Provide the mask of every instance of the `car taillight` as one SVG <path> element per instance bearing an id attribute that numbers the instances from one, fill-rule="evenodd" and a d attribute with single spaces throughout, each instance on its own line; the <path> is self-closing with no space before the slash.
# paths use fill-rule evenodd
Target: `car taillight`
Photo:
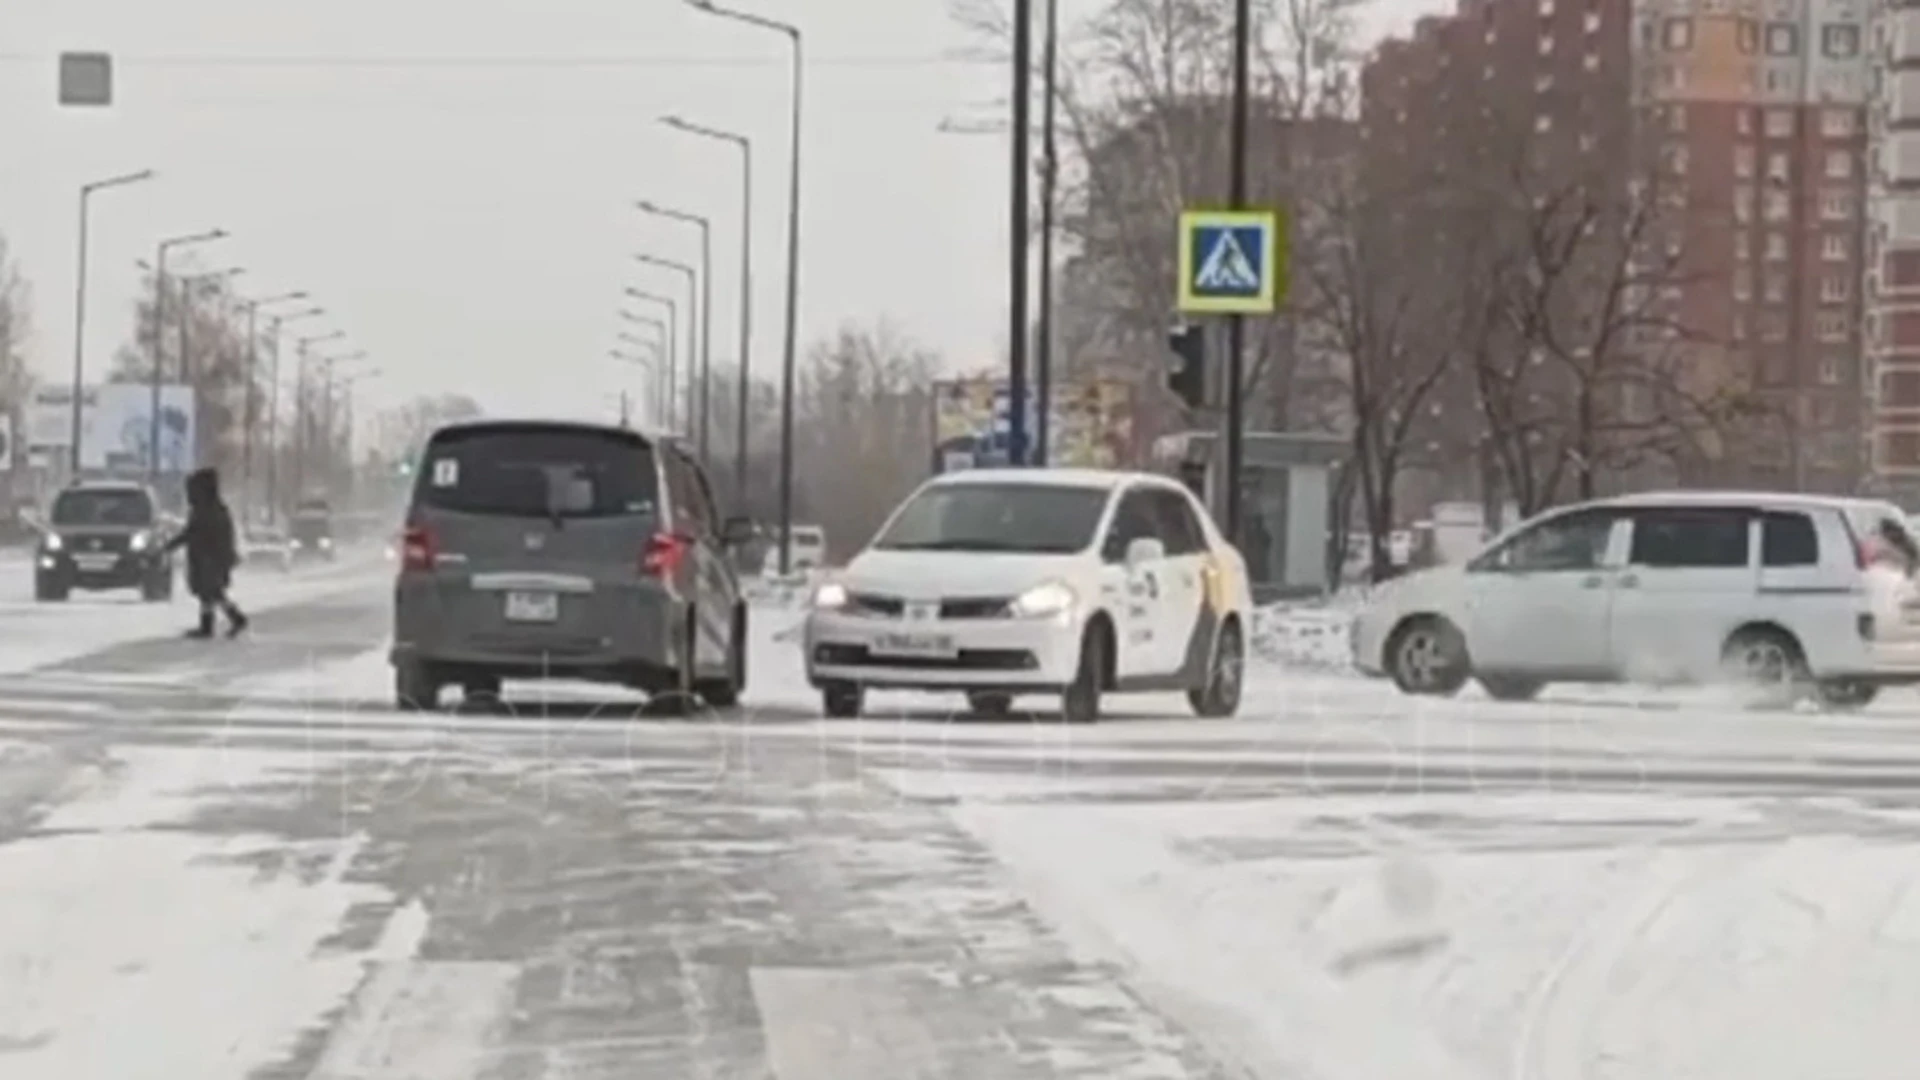
<path id="1" fill-rule="evenodd" d="M 1888 555 L 1888 551 L 1878 539 L 1869 537 L 1859 541 L 1856 547 L 1857 569 L 1866 569 Z"/>
<path id="2" fill-rule="evenodd" d="M 642 570 L 647 575 L 664 580 L 674 576 L 691 549 L 692 541 L 683 534 L 655 534 L 649 541 L 642 558 Z"/>
<path id="3" fill-rule="evenodd" d="M 436 552 L 435 538 L 430 530 L 419 526 L 410 526 L 404 532 L 402 542 L 402 565 L 405 570 L 429 570 L 433 568 Z"/>

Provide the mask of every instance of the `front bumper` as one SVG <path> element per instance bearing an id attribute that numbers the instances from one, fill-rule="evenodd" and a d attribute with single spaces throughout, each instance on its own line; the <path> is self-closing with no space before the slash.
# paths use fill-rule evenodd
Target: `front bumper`
<path id="1" fill-rule="evenodd" d="M 877 688 L 980 691 L 992 690 L 1037 692 L 1061 689 L 1073 680 L 1079 662 L 1080 622 L 1072 615 L 1044 618 L 948 619 L 923 622 L 818 609 L 808 613 L 802 634 L 808 680 L 815 687 L 844 682 Z M 951 639 L 952 652 L 937 656 L 902 655 L 888 650 L 889 639 L 902 635 Z"/>
<path id="2" fill-rule="evenodd" d="M 137 586 L 156 576 L 170 572 L 166 554 L 153 550 L 107 554 L 93 552 L 43 551 L 36 555 L 35 563 L 36 575 L 42 578 L 65 582 L 79 588 L 120 588 Z"/>

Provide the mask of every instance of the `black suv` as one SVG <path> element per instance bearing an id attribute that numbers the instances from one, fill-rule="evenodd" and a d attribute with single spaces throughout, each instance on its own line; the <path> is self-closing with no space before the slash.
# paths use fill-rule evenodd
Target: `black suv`
<path id="1" fill-rule="evenodd" d="M 35 562 L 35 596 L 40 601 L 65 601 L 73 590 L 138 589 L 147 602 L 169 601 L 173 591 L 173 559 L 166 551 L 159 518 L 159 502 L 146 486 L 129 482 L 97 481 L 79 483 L 60 492 L 54 499 L 38 547 Z"/>

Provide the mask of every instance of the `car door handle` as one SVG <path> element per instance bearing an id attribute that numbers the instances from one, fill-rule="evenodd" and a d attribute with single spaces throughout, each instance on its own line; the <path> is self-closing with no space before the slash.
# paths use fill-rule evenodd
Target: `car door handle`
<path id="1" fill-rule="evenodd" d="M 1595 589 L 1603 587 L 1605 583 L 1605 578 L 1601 575 L 1596 574 L 1587 576 L 1582 582 L 1583 587 L 1587 589 Z"/>
<path id="2" fill-rule="evenodd" d="M 1629 573 L 1621 576 L 1618 580 L 1618 585 L 1623 588 L 1635 588 L 1640 584 L 1640 580 L 1637 575 Z"/>

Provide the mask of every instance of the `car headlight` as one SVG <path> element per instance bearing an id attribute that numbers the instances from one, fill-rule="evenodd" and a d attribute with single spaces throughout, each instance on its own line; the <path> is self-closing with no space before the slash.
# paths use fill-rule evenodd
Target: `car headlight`
<path id="1" fill-rule="evenodd" d="M 143 552 L 148 548 L 152 540 L 150 532 L 142 531 L 134 534 L 130 540 L 130 550 L 134 552 Z"/>
<path id="2" fill-rule="evenodd" d="M 1071 588 L 1062 582 L 1047 582 L 1030 589 L 1012 601 L 1008 608 L 1015 616 L 1035 618 L 1054 616 L 1071 610 L 1077 601 L 1077 596 Z"/>
<path id="3" fill-rule="evenodd" d="M 323 538 L 318 541 L 318 546 L 323 549 L 330 549 L 332 546 L 332 540 L 329 538 Z"/>
<path id="4" fill-rule="evenodd" d="M 56 552 L 62 550 L 64 546 L 64 542 L 58 534 L 49 533 L 44 536 L 44 549 L 50 552 Z"/>
<path id="5" fill-rule="evenodd" d="M 811 607 L 829 610 L 835 610 L 845 607 L 848 601 L 848 593 L 844 587 L 836 583 L 824 583 L 815 590 L 811 602 Z"/>

